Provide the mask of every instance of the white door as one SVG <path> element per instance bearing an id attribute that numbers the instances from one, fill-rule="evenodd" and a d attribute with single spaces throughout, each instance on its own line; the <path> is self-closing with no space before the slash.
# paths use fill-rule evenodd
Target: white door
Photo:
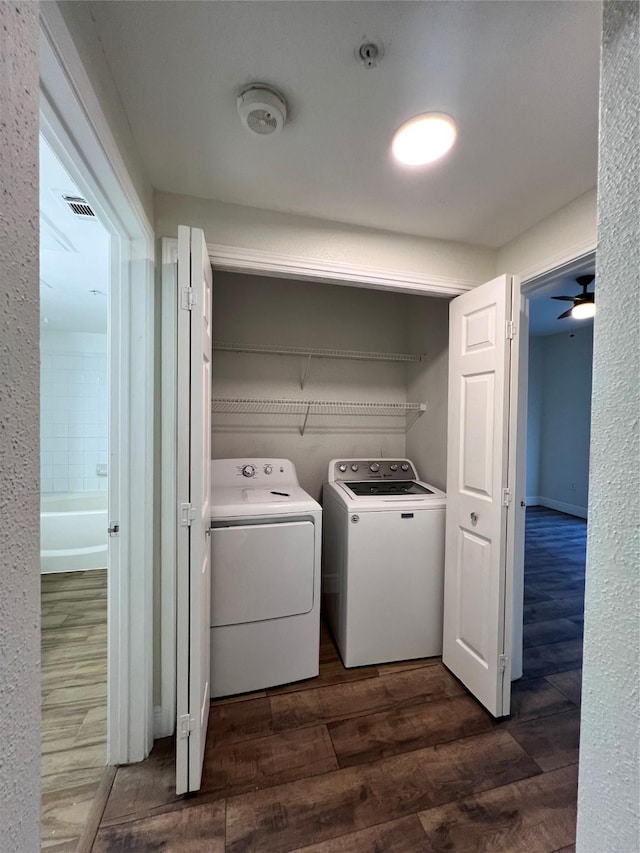
<path id="1" fill-rule="evenodd" d="M 210 701 L 210 582 L 210 514 L 211 364 L 212 338 L 211 334 L 212 276 L 204 235 L 201 230 L 180 226 L 178 240 L 178 336 L 177 511 L 178 525 L 177 548 L 177 680 L 176 789 L 178 794 L 200 789 Z"/>
<path id="2" fill-rule="evenodd" d="M 452 300 L 450 309 L 447 501 L 443 644 L 443 662 L 495 717 L 509 714 L 511 677 L 509 654 L 511 635 L 513 561 L 507 555 L 507 515 L 510 496 L 508 485 L 511 346 L 514 330 L 512 320 L 512 277 L 502 276 Z"/>

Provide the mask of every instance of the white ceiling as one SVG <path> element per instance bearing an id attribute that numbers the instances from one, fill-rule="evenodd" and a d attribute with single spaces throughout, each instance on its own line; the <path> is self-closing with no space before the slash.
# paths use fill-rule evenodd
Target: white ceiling
<path id="1" fill-rule="evenodd" d="M 600 4 L 596 2 L 512 2 L 269 2 L 171 2 L 92 2 L 95 27 L 152 184 L 162 190 L 426 236 L 499 246 L 596 185 Z M 444 160 L 416 171 L 395 165 L 388 154 L 392 134 L 404 120 L 429 109 L 449 113 L 458 122 L 459 142 Z M 235 99 L 242 85 L 261 80 L 284 92 L 291 117 L 279 138 L 254 137 L 239 124 Z M 384 43 L 385 56 L 376 69 L 366 71 L 354 58 L 358 45 L 370 39 Z"/>
<path id="2" fill-rule="evenodd" d="M 100 333 L 107 333 L 107 296 L 109 285 L 110 253 L 110 235 L 99 221 L 76 217 L 61 196 L 81 194 L 42 136 L 40 140 L 40 269 L 41 325 L 43 329 Z M 97 295 L 91 294 L 92 290 L 100 291 Z"/>
<path id="3" fill-rule="evenodd" d="M 571 307 L 571 303 L 555 300 L 551 297 L 558 295 L 574 296 L 582 293 L 582 289 L 576 282 L 576 276 L 595 273 L 595 261 L 590 261 L 570 276 L 560 276 L 546 287 L 532 294 L 529 300 L 529 333 L 533 336 L 545 336 L 563 333 L 588 327 L 593 325 L 593 318 L 578 320 L 569 317 L 561 320 L 557 319 L 560 314 Z M 595 282 L 587 288 L 591 293 L 596 291 Z"/>

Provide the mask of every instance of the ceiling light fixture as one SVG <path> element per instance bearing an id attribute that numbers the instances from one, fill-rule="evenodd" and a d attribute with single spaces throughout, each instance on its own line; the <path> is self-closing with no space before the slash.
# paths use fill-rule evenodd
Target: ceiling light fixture
<path id="1" fill-rule="evenodd" d="M 586 319 L 594 316 L 596 312 L 595 305 L 595 294 L 592 292 L 588 292 L 588 287 L 595 279 L 595 274 L 587 274 L 576 277 L 576 282 L 582 289 L 582 293 L 572 296 L 564 295 L 554 296 L 550 297 L 555 300 L 572 302 L 574 305 L 557 317 L 563 319 L 570 317 L 574 319 Z"/>
<path id="2" fill-rule="evenodd" d="M 595 316 L 596 311 L 595 302 L 583 302 L 575 305 L 571 311 L 571 316 L 575 319 L 586 319 Z"/>
<path id="3" fill-rule="evenodd" d="M 392 151 L 395 158 L 404 165 L 417 166 L 428 164 L 440 158 L 450 150 L 456 140 L 457 132 L 455 123 L 451 117 L 442 113 L 427 113 L 416 117 L 403 124 L 396 132 L 392 141 Z"/>

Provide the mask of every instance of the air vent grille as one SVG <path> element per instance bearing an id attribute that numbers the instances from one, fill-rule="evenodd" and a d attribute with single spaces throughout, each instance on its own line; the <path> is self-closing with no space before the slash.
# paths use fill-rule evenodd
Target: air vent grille
<path id="1" fill-rule="evenodd" d="M 95 214 L 85 198 L 80 197 L 64 195 L 63 198 L 75 216 L 87 218 L 95 218 Z"/>

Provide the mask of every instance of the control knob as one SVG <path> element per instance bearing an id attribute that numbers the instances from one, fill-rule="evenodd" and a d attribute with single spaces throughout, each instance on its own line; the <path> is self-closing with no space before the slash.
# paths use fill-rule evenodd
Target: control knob
<path id="1" fill-rule="evenodd" d="M 245 465 L 242 469 L 242 475 L 245 477 L 253 477 L 256 472 L 255 466 L 251 465 Z"/>
<path id="2" fill-rule="evenodd" d="M 405 472 L 409 470 L 409 464 L 405 463 L 402 463 L 401 467 L 402 471 L 406 471 Z"/>
<path id="3" fill-rule="evenodd" d="M 396 463 L 394 463 L 390 465 L 390 469 L 392 472 L 396 472 L 398 469 L 398 464 Z"/>
<path id="4" fill-rule="evenodd" d="M 377 473 L 380 469 L 380 467 L 379 463 L 375 462 L 369 466 L 369 470 L 373 473 Z"/>
<path id="5" fill-rule="evenodd" d="M 359 465 L 354 463 L 354 464 L 351 465 L 351 469 L 353 472 L 357 472 L 359 469 Z"/>
<path id="6" fill-rule="evenodd" d="M 338 467 L 340 472 L 344 474 L 347 470 L 348 466 L 345 464 L 340 464 Z"/>
<path id="7" fill-rule="evenodd" d="M 269 475 L 271 474 L 273 470 L 273 466 L 271 465 L 265 465 L 264 469 L 264 473 L 267 475 Z"/>

